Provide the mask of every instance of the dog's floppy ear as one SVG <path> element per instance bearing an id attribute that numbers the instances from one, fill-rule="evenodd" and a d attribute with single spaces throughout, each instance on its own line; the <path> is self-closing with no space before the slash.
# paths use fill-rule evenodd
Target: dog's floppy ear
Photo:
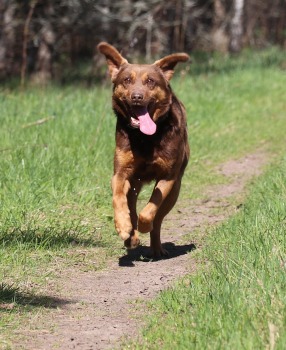
<path id="1" fill-rule="evenodd" d="M 120 66 L 124 64 L 129 62 L 124 58 L 121 55 L 113 46 L 105 42 L 102 42 L 97 45 L 97 49 L 106 57 L 108 67 L 112 82 L 113 81 L 115 80 L 119 70 Z"/>
<path id="2" fill-rule="evenodd" d="M 154 64 L 158 66 L 162 71 L 165 77 L 168 81 L 172 78 L 174 72 L 174 68 L 178 62 L 186 62 L 190 58 L 188 54 L 184 53 L 176 53 L 167 56 L 161 59 L 156 61 Z"/>

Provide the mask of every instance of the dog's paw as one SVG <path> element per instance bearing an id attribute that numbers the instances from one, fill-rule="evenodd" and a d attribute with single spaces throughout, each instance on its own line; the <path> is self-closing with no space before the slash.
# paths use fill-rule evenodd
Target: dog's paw
<path id="1" fill-rule="evenodd" d="M 119 234 L 119 235 L 122 240 L 125 241 L 129 239 L 130 237 L 130 233 L 125 231 L 121 231 L 117 233 Z"/>
<path id="2" fill-rule="evenodd" d="M 132 233 L 133 229 L 130 219 L 129 215 L 125 217 L 125 221 L 123 216 L 116 216 L 115 219 L 115 227 L 117 232 L 121 239 L 125 241 L 129 238 Z"/>
<path id="3" fill-rule="evenodd" d="M 134 235 L 133 233 L 129 238 L 124 241 L 124 244 L 127 249 L 134 249 L 138 247 L 140 243 L 140 241 L 139 236 L 137 231 L 134 231 Z"/>
<path id="4" fill-rule="evenodd" d="M 153 227 L 153 217 L 150 217 L 150 215 L 145 215 L 144 213 L 140 213 L 139 215 L 138 222 L 138 228 L 139 232 L 143 233 L 147 233 L 152 231 Z"/>

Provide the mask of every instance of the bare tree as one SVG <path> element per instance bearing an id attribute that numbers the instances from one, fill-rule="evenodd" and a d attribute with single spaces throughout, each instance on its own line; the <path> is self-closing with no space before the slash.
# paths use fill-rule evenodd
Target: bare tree
<path id="1" fill-rule="evenodd" d="M 5 0 L 0 0 L 0 77 L 6 76 L 12 73 L 13 67 L 14 52 L 13 48 L 15 43 L 16 36 L 15 29 L 15 25 L 14 18 L 16 9 L 16 5 L 12 0 L 12 2 Z"/>
<path id="2" fill-rule="evenodd" d="M 53 16 L 55 15 L 55 9 L 52 1 L 47 1 L 42 5 L 41 12 L 41 16 L 38 22 L 40 26 L 39 32 L 37 35 L 38 51 L 37 51 L 35 71 L 32 76 L 33 82 L 39 84 L 45 84 L 51 80 L 53 71 L 53 55 L 56 36 L 54 30 Z"/>
<path id="3" fill-rule="evenodd" d="M 222 0 L 214 0 L 213 19 L 213 24 L 211 40 L 212 42 L 212 46 L 213 50 L 223 52 L 228 52 L 229 38 L 226 31 L 226 30 L 228 23 L 227 9 L 226 9 L 225 5 Z"/>
<path id="4" fill-rule="evenodd" d="M 233 12 L 233 16 L 231 20 L 230 27 L 230 46 L 229 44 L 230 51 L 235 53 L 240 52 L 242 46 L 243 24 L 243 18 L 244 0 L 234 0 Z"/>
<path id="5" fill-rule="evenodd" d="M 21 86 L 23 87 L 25 83 L 26 74 L 27 66 L 27 45 L 29 38 L 29 30 L 30 24 L 34 11 L 35 7 L 37 4 L 38 0 L 33 0 L 30 5 L 30 9 L 27 16 L 24 26 L 23 34 L 23 38 L 22 57 L 21 76 Z"/>

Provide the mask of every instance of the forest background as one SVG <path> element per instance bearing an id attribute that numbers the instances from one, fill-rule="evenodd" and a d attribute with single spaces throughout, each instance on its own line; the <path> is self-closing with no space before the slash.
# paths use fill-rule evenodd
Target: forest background
<path id="1" fill-rule="evenodd" d="M 51 80 L 65 82 L 68 76 L 78 78 L 74 72 L 79 70 L 79 62 L 86 62 L 85 69 L 80 72 L 91 80 L 100 77 L 103 73 L 102 66 L 103 60 L 96 51 L 96 45 L 103 40 L 115 45 L 128 58 L 132 57 L 132 62 L 143 59 L 147 61 L 172 52 L 185 51 L 189 53 L 198 51 L 205 52 L 239 53 L 243 48 L 261 49 L 271 45 L 286 47 L 286 0 L 149 0 L 40 0 L 0 0 L 0 80 L 8 80 L 12 77 L 20 77 L 23 85 L 27 80 L 44 85 Z"/>

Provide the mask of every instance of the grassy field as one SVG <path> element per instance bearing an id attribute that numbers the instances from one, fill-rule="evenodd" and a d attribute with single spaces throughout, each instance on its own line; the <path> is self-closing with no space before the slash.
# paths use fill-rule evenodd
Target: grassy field
<path id="1" fill-rule="evenodd" d="M 232 218 L 227 222 L 209 233 L 203 250 L 197 254 L 198 261 L 207 261 L 207 264 L 203 264 L 197 273 L 187 277 L 177 286 L 161 294 L 157 300 L 151 305 L 153 315 L 150 319 L 148 327 L 144 330 L 141 341 L 127 348 L 140 349 L 280 349 L 285 349 L 286 339 L 286 240 L 285 236 L 286 228 L 286 156 L 257 181 L 240 213 Z"/>
<path id="2" fill-rule="evenodd" d="M 45 292 L 49 281 L 68 265 L 85 270 L 100 269 L 110 257 L 122 254 L 122 243 L 115 234 L 112 217 L 110 179 L 112 174 L 115 120 L 111 108 L 111 85 L 107 84 L 85 88 L 81 86 L 51 86 L 44 89 L 28 88 L 24 91 L 2 86 L 0 92 L 1 115 L 0 146 L 0 256 L 1 260 L 0 273 L 0 326 L 6 333 L 9 327 L 16 327 L 34 312 L 39 312 L 50 301 L 45 299 Z M 189 72 L 185 69 L 174 78 L 172 86 L 177 95 L 184 103 L 187 109 L 192 158 L 184 179 L 182 196 L 190 198 L 200 197 L 205 186 L 224 181 L 212 171 L 216 165 L 228 159 L 240 156 L 260 147 L 279 155 L 285 146 L 286 110 L 285 95 L 286 78 L 283 52 L 273 49 L 265 52 L 251 53 L 235 58 L 196 56 Z"/>

